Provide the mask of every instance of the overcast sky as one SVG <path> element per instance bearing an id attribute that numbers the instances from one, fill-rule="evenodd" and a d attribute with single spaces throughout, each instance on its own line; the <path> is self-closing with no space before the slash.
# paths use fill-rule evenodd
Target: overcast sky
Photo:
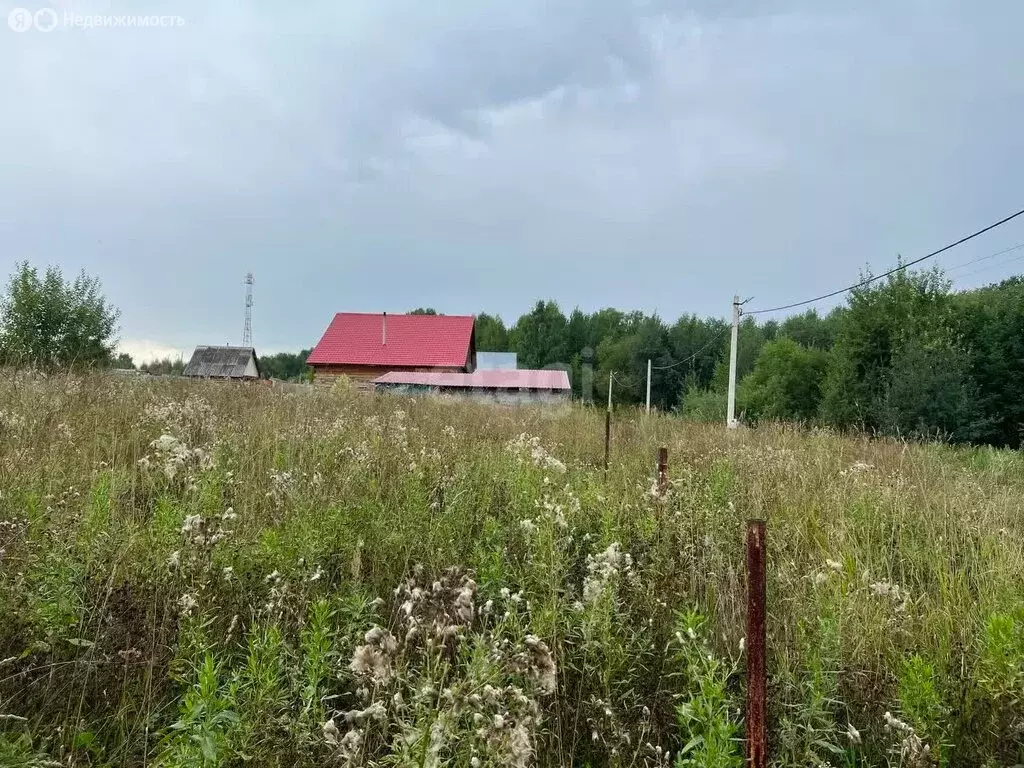
<path id="1" fill-rule="evenodd" d="M 235 2 L 173 0 L 18 2 L 30 11 L 53 6 L 60 20 L 53 31 L 0 29 L 0 271 L 23 259 L 96 274 L 121 312 L 121 340 L 135 353 L 241 341 L 245 271 L 255 273 L 254 341 L 261 352 L 312 346 L 337 310 L 400 312 L 426 304 L 446 313 L 498 312 L 511 323 L 538 298 L 554 298 L 566 310 L 607 306 L 658 312 L 669 321 L 684 312 L 725 316 L 735 291 L 762 307 L 815 295 L 853 281 L 867 262 L 879 272 L 900 254 L 913 258 L 1024 206 L 1024 1 L 983 2 L 693 2 L 602 0 Z M 182 18 L 167 28 L 66 27 L 65 11 L 77 14 L 167 14 Z M 951 273 L 960 286 L 979 285 L 1024 270 L 1024 249 L 959 268 Z M 950 267 L 1024 242 L 1024 217 L 944 257 Z M 2 0 L 5 20 L 16 4 Z"/>

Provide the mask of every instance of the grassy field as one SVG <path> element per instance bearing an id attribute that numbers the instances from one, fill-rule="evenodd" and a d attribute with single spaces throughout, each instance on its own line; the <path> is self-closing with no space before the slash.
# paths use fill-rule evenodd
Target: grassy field
<path id="1" fill-rule="evenodd" d="M 6 374 L 0 381 L 0 766 L 317 766 L 742 765 L 745 603 L 743 529 L 750 516 L 768 519 L 770 746 L 773 764 L 789 766 L 1007 766 L 1024 761 L 1024 459 L 1012 452 L 907 445 L 777 427 L 728 434 L 720 427 L 624 413 L 616 417 L 611 472 L 602 477 L 603 413 L 575 406 L 556 410 L 510 409 L 344 392 L 286 392 L 229 386 Z M 655 452 L 669 448 L 671 487 L 665 500 L 652 493 Z"/>

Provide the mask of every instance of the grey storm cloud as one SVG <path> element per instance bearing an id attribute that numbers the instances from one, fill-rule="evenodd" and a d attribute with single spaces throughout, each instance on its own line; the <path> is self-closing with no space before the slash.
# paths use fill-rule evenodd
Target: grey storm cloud
<path id="1" fill-rule="evenodd" d="M 1020 207 L 1024 108 L 1024 5 L 1010 0 L 988 3 L 652 2 L 362 2 L 291 4 L 208 2 L 65 2 L 52 6 L 61 14 L 175 14 L 184 22 L 167 28 L 58 28 L 50 32 L 0 30 L 0 171 L 0 268 L 22 259 L 96 273 L 122 312 L 122 337 L 171 347 L 239 340 L 242 323 L 243 274 L 256 273 L 254 339 L 264 350 L 311 346 L 335 310 L 404 310 L 425 304 L 450 313 L 499 312 L 510 322 L 539 298 L 554 298 L 565 308 L 636 307 L 671 319 L 683 312 L 723 315 L 735 291 L 766 305 L 814 295 L 856 279 L 859 269 L 921 254 Z M 1024 240 L 1024 225 L 1013 224 L 944 258 L 948 267 Z M 997 258 L 988 273 L 962 276 L 966 285 L 1006 276 L 1016 265 Z"/>

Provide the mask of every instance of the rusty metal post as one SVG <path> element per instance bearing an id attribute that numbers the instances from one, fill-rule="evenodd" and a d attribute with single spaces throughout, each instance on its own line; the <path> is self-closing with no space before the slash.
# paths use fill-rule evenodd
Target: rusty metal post
<path id="1" fill-rule="evenodd" d="M 605 443 L 604 466 L 604 478 L 606 481 L 609 467 L 610 443 L 611 416 L 612 410 L 612 389 L 614 378 L 614 371 L 610 371 L 608 383 L 608 395 L 605 426 Z"/>
<path id="2" fill-rule="evenodd" d="M 663 497 L 666 493 L 668 482 L 667 472 L 668 470 L 668 454 L 666 446 L 658 449 L 657 474 L 657 482 L 658 494 Z"/>
<path id="3" fill-rule="evenodd" d="M 606 410 L 605 429 L 604 464 L 604 475 L 606 480 L 609 467 L 610 441 L 611 417 L 611 410 Z"/>
<path id="4" fill-rule="evenodd" d="M 747 698 L 746 727 L 748 767 L 753 768 L 767 768 L 766 700 L 766 529 L 764 520 L 749 520 L 747 524 L 746 551 L 747 561 L 747 629 L 746 642 L 747 664 Z"/>

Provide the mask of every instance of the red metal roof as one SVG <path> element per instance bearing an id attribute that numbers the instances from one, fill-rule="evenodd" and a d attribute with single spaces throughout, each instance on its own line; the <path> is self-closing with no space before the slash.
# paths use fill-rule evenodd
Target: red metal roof
<path id="1" fill-rule="evenodd" d="M 384 315 L 365 313 L 337 313 L 307 360 L 310 365 L 321 364 L 410 367 L 464 367 L 467 363 L 475 319 L 471 316 L 386 314 L 386 333 Z"/>
<path id="2" fill-rule="evenodd" d="M 395 371 L 385 374 L 373 380 L 374 384 L 412 385 L 446 387 L 518 389 L 570 390 L 570 384 L 567 372 L 562 370 L 493 369 L 491 370 L 478 370 L 472 373 L 422 372 Z"/>

